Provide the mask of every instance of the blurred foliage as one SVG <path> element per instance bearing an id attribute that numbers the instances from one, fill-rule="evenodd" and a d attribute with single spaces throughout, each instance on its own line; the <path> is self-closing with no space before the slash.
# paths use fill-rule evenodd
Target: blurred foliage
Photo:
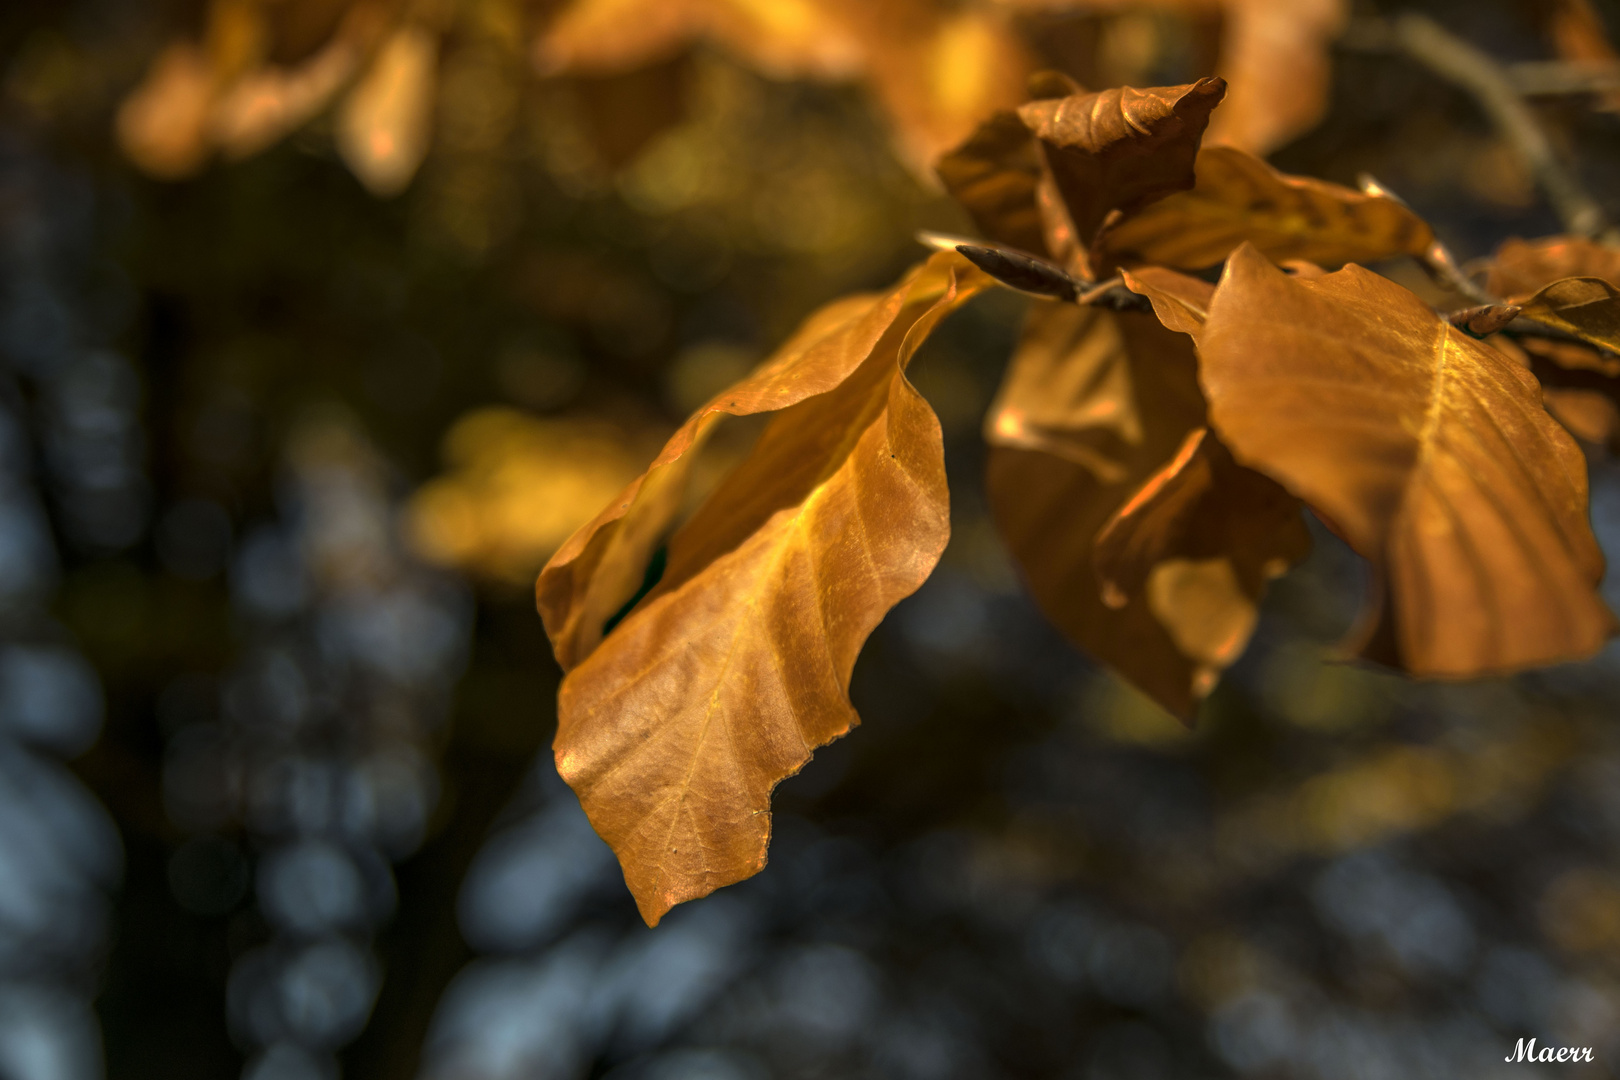
<path id="1" fill-rule="evenodd" d="M 495 2 L 384 4 L 15 0 L 0 10 L 0 351 L 4 357 L 0 567 L 29 585 L 6 603 L 0 666 L 0 1077 L 127 1077 L 547 1077 L 982 1076 L 1087 1078 L 1487 1076 L 1520 1036 L 1597 1048 L 1596 1078 L 1620 1059 L 1620 756 L 1617 654 L 1535 676 L 1464 686 L 1422 684 L 1323 659 L 1355 610 L 1362 569 L 1328 533 L 1265 605 L 1257 640 L 1191 733 L 1075 656 L 1026 601 L 986 516 L 978 427 L 1025 306 L 1003 294 L 951 319 L 912 368 L 946 428 L 954 534 L 939 572 L 876 632 L 852 691 L 866 724 L 780 788 L 771 866 L 756 879 L 644 929 L 610 858 L 548 766 L 557 674 L 526 588 L 550 549 L 601 506 L 693 405 L 760 359 L 821 301 L 889 281 L 918 256 L 913 230 L 968 228 L 919 173 L 920 149 L 950 141 L 881 80 L 889 60 L 828 79 L 802 61 L 766 67 L 712 12 L 620 70 L 534 71 L 535 47 L 561 10 Z M 1326 120 L 1277 138 L 1278 167 L 1348 183 L 1364 169 L 1407 198 L 1465 258 L 1558 229 L 1527 171 L 1467 97 L 1399 57 L 1335 50 Z M 930 5 L 936 66 L 954 72 L 985 19 L 1030 58 L 1092 84 L 1180 81 L 1235 62 L 1222 29 L 1262 8 L 1193 3 Z M 1549 3 L 1413 2 L 1505 62 L 1558 56 Z M 1537 115 L 1594 191 L 1620 189 L 1615 119 L 1582 96 L 1542 100 Z M 1594 521 L 1612 556 L 1620 536 L 1620 475 L 1594 462 Z M 721 469 L 751 434 L 740 424 L 716 448 Z M 689 12 L 799 10 L 714 0 Z"/>

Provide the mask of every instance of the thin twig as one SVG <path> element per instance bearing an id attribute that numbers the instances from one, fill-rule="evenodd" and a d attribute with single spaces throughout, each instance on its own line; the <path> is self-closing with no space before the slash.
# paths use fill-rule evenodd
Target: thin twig
<path id="1" fill-rule="evenodd" d="M 1575 95 L 1620 90 L 1620 62 L 1529 61 L 1512 64 L 1506 69 L 1510 80 L 1519 94 L 1527 97 Z"/>
<path id="2" fill-rule="evenodd" d="M 1524 159 L 1569 233 L 1592 238 L 1610 229 L 1602 208 L 1559 159 L 1505 66 L 1425 16 L 1406 13 L 1392 20 L 1358 23 L 1344 40 L 1348 47 L 1373 50 L 1399 50 L 1474 96 L 1500 132 Z"/>
<path id="3" fill-rule="evenodd" d="M 1457 261 L 1447 246 L 1436 237 L 1417 261 L 1434 282 L 1474 301 L 1476 305 L 1486 306 L 1498 303 L 1499 299 L 1477 285 Z M 1364 193 L 1389 199 L 1407 207 L 1405 200 L 1365 171 L 1358 176 L 1359 187 Z"/>

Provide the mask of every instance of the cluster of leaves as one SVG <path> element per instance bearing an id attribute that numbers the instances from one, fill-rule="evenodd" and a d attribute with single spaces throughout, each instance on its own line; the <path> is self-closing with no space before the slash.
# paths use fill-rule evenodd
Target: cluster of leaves
<path id="1" fill-rule="evenodd" d="M 1466 677 L 1557 662 L 1595 652 L 1616 626 L 1596 590 L 1605 565 L 1588 523 L 1585 460 L 1576 441 L 1546 409 L 1536 371 L 1576 372 L 1612 391 L 1620 315 L 1614 252 L 1570 237 L 1504 246 L 1490 272 L 1502 302 L 1447 314 L 1359 264 L 1410 256 L 1444 279 L 1464 280 L 1428 225 L 1392 196 L 1282 174 L 1240 149 L 1200 145 L 1225 82 L 1086 93 L 1062 76 L 1036 76 L 1028 103 L 992 117 L 937 167 L 986 239 L 951 241 L 886 293 L 845 298 L 815 313 L 772 359 L 696 411 L 645 472 L 560 548 L 537 581 L 539 607 L 563 669 L 556 763 L 620 861 L 645 919 L 654 924 L 673 905 L 756 873 L 766 861 L 771 788 L 858 721 L 846 693 L 856 654 L 880 618 L 930 574 L 948 539 L 947 493 L 939 422 L 904 374 L 920 342 L 948 313 L 998 280 L 1041 295 L 985 424 L 992 512 L 1040 607 L 1077 644 L 1186 720 L 1249 641 L 1264 586 L 1306 553 L 1305 506 L 1371 564 L 1373 587 L 1347 652 L 1422 676 Z M 748 458 L 679 526 L 684 475 L 721 418 L 768 413 L 772 418 Z M 649 589 L 649 567 L 664 547 L 668 565 Z"/>
<path id="2" fill-rule="evenodd" d="M 161 53 L 118 112 L 118 138 L 132 161 L 154 176 L 174 178 L 195 174 L 216 152 L 231 160 L 252 156 L 328 112 L 337 149 L 351 170 L 374 194 L 394 195 L 408 186 L 433 142 L 435 115 L 460 106 L 442 91 L 445 39 L 466 30 L 517 58 L 527 52 L 534 72 L 551 80 L 568 79 L 588 114 L 597 114 L 597 150 L 608 164 L 620 165 L 678 114 L 679 81 L 672 69 L 694 45 L 712 45 L 769 77 L 860 83 L 868 89 L 893 132 L 900 156 L 922 172 L 990 110 L 1016 105 L 1053 21 L 1130 15 L 1178 17 L 1213 53 L 1216 71 L 1244 74 L 1214 133 L 1221 140 L 1263 153 L 1316 124 L 1325 107 L 1329 77 L 1328 46 L 1346 24 L 1347 0 L 889 0 L 882 4 L 845 0 L 509 0 L 475 5 L 443 0 L 405 5 L 377 0 L 212 0 L 200 35 L 176 38 Z"/>

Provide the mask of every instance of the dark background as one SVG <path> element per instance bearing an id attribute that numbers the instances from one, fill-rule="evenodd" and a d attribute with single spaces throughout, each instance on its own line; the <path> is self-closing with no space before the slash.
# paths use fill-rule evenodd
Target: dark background
<path id="1" fill-rule="evenodd" d="M 819 302 L 891 281 L 918 256 L 915 228 L 965 229 L 961 215 L 894 158 L 882 120 L 859 88 L 771 81 L 702 49 L 635 80 L 539 81 L 469 1 L 447 33 L 444 86 L 496 87 L 452 117 L 406 193 L 376 198 L 343 168 L 320 119 L 260 155 L 169 182 L 138 173 L 112 139 L 113 111 L 166 41 L 201 24 L 192 4 L 8 1 L 0 15 L 0 1078 L 436 1078 L 1060 1077 L 1065 1078 L 1611 1076 L 1620 1055 L 1620 653 L 1514 679 L 1436 686 L 1326 660 L 1359 602 L 1360 564 L 1321 528 L 1311 560 L 1273 589 L 1255 642 L 1188 732 L 1069 648 L 1026 599 L 985 515 L 978 429 L 1025 305 L 999 293 L 950 320 L 912 368 L 945 423 L 955 531 L 940 570 L 873 635 L 851 690 L 865 724 L 779 788 L 770 867 L 645 929 L 612 862 L 549 763 L 558 674 L 528 591 L 543 554 L 639 468 L 690 406 L 759 359 Z M 1327 121 L 1272 157 L 1280 168 L 1348 183 L 1366 169 L 1413 204 L 1465 260 L 1560 226 L 1470 98 L 1403 58 L 1338 51 Z M 1143 73 L 1168 84 L 1202 74 L 1172 14 L 1037 20 L 1029 33 L 1054 63 L 1081 64 L 1114 19 L 1145 18 L 1161 45 Z M 1555 143 L 1616 215 L 1620 120 L 1583 97 L 1540 106 Z M 1506 62 L 1552 56 L 1539 4 L 1485 1 L 1414 5 Z M 1620 539 L 1620 474 L 1593 449 L 1593 522 L 1612 556 Z M 1594 1048 L 1595 1066 L 1502 1065 L 1519 1037 Z M 468 541 L 444 508 L 465 505 L 483 531 Z"/>

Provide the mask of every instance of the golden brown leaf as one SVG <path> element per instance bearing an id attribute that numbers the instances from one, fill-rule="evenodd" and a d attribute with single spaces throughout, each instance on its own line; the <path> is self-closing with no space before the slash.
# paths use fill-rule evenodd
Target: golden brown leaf
<path id="1" fill-rule="evenodd" d="M 213 148 L 211 141 L 212 115 L 218 96 L 263 59 L 268 31 L 263 11 L 254 0 L 216 0 L 209 6 L 207 30 L 202 45 L 178 41 L 161 52 L 144 79 L 121 104 L 115 123 L 120 145 L 135 164 L 149 174 L 166 179 L 177 179 L 195 173 L 207 160 Z"/>
<path id="2" fill-rule="evenodd" d="M 925 172 L 943 150 L 965 139 L 985 116 L 1023 101 L 1026 82 L 1033 65 L 1026 47 L 997 13 L 968 9 L 941 17 L 921 35 L 890 34 L 867 46 L 874 51 L 868 74 L 877 96 L 894 121 L 901 154 L 920 172 Z"/>
<path id="3" fill-rule="evenodd" d="M 381 47 L 369 70 L 340 108 L 336 133 L 337 148 L 353 173 L 374 194 L 385 196 L 398 194 L 409 185 L 429 147 L 436 78 L 438 42 L 433 34 L 420 26 L 406 25 L 394 31 Z"/>
<path id="4" fill-rule="evenodd" d="M 837 386 L 881 338 L 890 321 L 900 317 L 904 299 L 853 296 L 818 310 L 757 373 L 700 407 L 669 440 L 657 458 L 593 519 L 576 531 L 553 556 L 537 579 L 537 603 L 557 659 L 565 671 L 577 666 L 602 641 L 604 623 L 635 595 L 655 547 L 669 530 L 682 503 L 688 468 L 721 415 L 750 415 L 781 410 Z"/>
<path id="5" fill-rule="evenodd" d="M 606 501 L 636 476 L 643 460 L 633 449 L 638 441 L 613 425 L 579 420 L 540 419 L 512 409 L 486 407 L 458 419 L 444 439 L 448 472 L 422 486 L 411 498 L 407 524 L 416 548 L 431 560 L 513 584 L 527 584 L 554 550 Z"/>
<path id="6" fill-rule="evenodd" d="M 1491 345 L 1534 374 L 1543 386 L 1543 402 L 1549 413 L 1578 439 L 1612 453 L 1620 452 L 1620 357 L 1578 342 L 1530 335 L 1516 339 L 1499 334 L 1489 339 Z"/>
<path id="7" fill-rule="evenodd" d="M 1174 714 L 1189 719 L 1225 667 L 1241 652 L 1253 623 L 1256 600 L 1272 559 L 1293 559 L 1292 534 L 1259 538 L 1255 555 L 1222 549 L 1225 533 L 1194 536 L 1181 525 L 1201 527 L 1219 516 L 1212 506 L 1226 496 L 1200 487 L 1209 450 L 1194 464 L 1176 461 L 1205 416 L 1190 342 L 1144 314 L 1108 312 L 1062 304 L 1038 305 L 985 427 L 991 450 L 987 487 L 994 519 L 1045 614 L 1078 646 L 1111 666 Z M 1191 493 L 1193 505 L 1212 504 L 1188 517 L 1151 513 L 1161 502 L 1150 493 L 1113 535 L 1132 551 L 1151 550 L 1139 578 L 1105 593 L 1094 565 L 1098 533 L 1146 487 Z M 1159 540 L 1138 546 L 1126 540 L 1156 533 Z M 1224 488 L 1228 469 L 1217 478 Z"/>
<path id="8" fill-rule="evenodd" d="M 1315 126 L 1326 110 L 1330 87 L 1330 47 L 1348 16 L 1348 0 L 1225 0 L 1219 72 L 1232 87 L 1226 104 L 1213 116 L 1208 134 L 1209 141 L 1230 144 L 1260 155 L 1267 153 Z"/>
<path id="9" fill-rule="evenodd" d="M 1133 271 L 1124 271 L 1121 277 L 1128 288 L 1149 299 L 1160 322 L 1171 330 L 1194 335 L 1200 330 L 1207 316 L 1208 307 L 1214 292 L 1212 284 L 1163 267 L 1145 266 Z"/>
<path id="10" fill-rule="evenodd" d="M 203 51 L 187 42 L 168 46 L 153 64 L 145 80 L 121 103 L 115 124 L 121 148 L 138 167 L 150 174 L 167 180 L 191 175 L 205 163 L 210 149 L 207 139 L 207 124 L 216 87 L 214 74 Z"/>
<path id="11" fill-rule="evenodd" d="M 1210 113 L 1225 95 L 1225 82 L 1215 77 L 1184 86 L 1141 90 L 1125 87 L 1084 96 L 1029 102 L 1018 109 L 1022 121 L 1039 139 L 1058 191 L 1065 203 L 1079 243 L 1089 245 L 1110 214 L 1117 210 L 1127 215 L 1173 192 L 1193 187 L 1193 165 Z"/>
<path id="12" fill-rule="evenodd" d="M 365 27 L 356 27 L 352 33 L 342 33 L 295 69 L 267 66 L 248 73 L 218 99 L 209 118 L 209 133 L 228 158 L 240 159 L 258 153 L 313 118 L 355 73 L 363 56 Z"/>
<path id="13" fill-rule="evenodd" d="M 764 863 L 770 833 L 769 792 L 806 762 L 814 748 L 848 731 L 859 720 L 847 698 L 848 681 L 861 644 L 891 606 L 920 586 L 941 554 L 949 530 L 942 444 L 938 419 L 904 377 L 906 362 L 935 323 L 987 281 L 954 253 L 937 255 L 889 294 L 836 305 L 818 317 L 771 363 L 697 413 L 671 440 L 648 475 L 687 454 L 699 428 L 719 414 L 779 410 L 751 454 L 669 541 L 668 569 L 655 589 L 565 677 L 555 748 L 559 772 L 573 786 L 598 833 L 614 848 L 644 917 L 652 925 L 673 905 L 754 874 Z M 567 581 L 597 540 L 636 506 L 646 485 L 639 482 L 568 543 L 542 576 L 539 588 L 549 627 L 568 621 L 568 603 L 589 591 L 589 582 Z"/>
<path id="14" fill-rule="evenodd" d="M 1083 466 L 1105 483 L 1122 483 L 1131 476 L 1130 456 L 1145 440 L 1140 399 L 1146 391 L 1137 386 L 1142 362 L 1129 351 L 1119 318 L 1097 308 L 1043 302 L 1032 308 L 1024 334 L 985 421 L 985 438 L 993 445 L 1036 450 Z M 1188 418 L 1188 427 L 1198 422 L 1203 408 L 1194 382 L 1176 377 L 1185 348 L 1168 337 L 1164 343 L 1174 352 L 1164 365 L 1172 374 L 1154 385 L 1171 393 L 1164 409 L 1171 415 Z M 1151 454 L 1157 454 L 1155 466 L 1169 459 L 1187 428 L 1168 433 L 1158 432 Z M 1146 320 L 1131 320 L 1127 325 L 1139 325 Z M 1149 378 L 1159 374 L 1147 368 Z"/>
<path id="15" fill-rule="evenodd" d="M 1250 242 L 1274 261 L 1305 260 L 1315 263 L 1371 262 L 1403 254 L 1421 256 L 1434 240 L 1432 230 L 1408 208 L 1393 199 L 1365 194 L 1324 181 L 1285 175 L 1250 154 L 1231 146 L 1203 148 L 1196 161 L 1197 183 L 1191 190 L 1173 194 L 1108 227 L 1098 239 L 1094 261 L 1108 265 L 1150 263 L 1186 269 L 1200 269 L 1221 263 L 1241 242 Z"/>
<path id="16" fill-rule="evenodd" d="M 1593 277 L 1573 277 L 1557 281 L 1543 287 L 1520 305 L 1524 316 L 1541 324 L 1554 327 L 1590 343 L 1620 353 L 1620 290 L 1606 281 Z"/>
<path id="17" fill-rule="evenodd" d="M 1620 409 L 1613 397 L 1594 390 L 1549 387 L 1544 389 L 1544 402 L 1549 412 L 1575 437 L 1610 454 L 1620 453 Z"/>
<path id="18" fill-rule="evenodd" d="M 1591 0 L 1551 0 L 1546 12 L 1554 48 L 1562 59 L 1579 64 L 1608 64 L 1620 59 L 1609 37 L 1602 18 Z M 1620 93 L 1612 91 L 1596 97 L 1600 108 L 1610 112 L 1620 109 Z"/>
<path id="19" fill-rule="evenodd" d="M 1568 236 L 1556 236 L 1533 241 L 1512 238 L 1501 245 L 1492 261 L 1486 287 L 1489 292 L 1508 300 L 1522 299 L 1554 281 L 1570 277 L 1597 277 L 1620 286 L 1620 250 L 1591 240 Z"/>
<path id="20" fill-rule="evenodd" d="M 1106 603 L 1117 607 L 1164 575 L 1164 564 L 1176 559 L 1197 565 L 1206 579 L 1230 581 L 1227 603 L 1194 612 L 1193 619 L 1161 619 L 1187 654 L 1218 669 L 1230 665 L 1246 644 L 1257 614 L 1255 603 L 1267 581 L 1278 576 L 1308 552 L 1310 541 L 1298 501 L 1270 478 L 1236 464 L 1227 450 L 1206 427 L 1190 432 L 1177 454 L 1112 515 L 1097 537 L 1093 559 Z M 1211 561 L 1225 564 L 1205 570 Z"/>
<path id="21" fill-rule="evenodd" d="M 839 10 L 821 0 L 575 0 L 549 25 L 536 46 L 536 59 L 543 71 L 598 75 L 615 74 L 670 57 L 696 40 L 711 40 L 762 72 L 780 78 L 810 75 L 825 78 L 846 78 L 860 71 L 866 58 L 865 48 Z"/>
<path id="22" fill-rule="evenodd" d="M 1212 118 L 1208 138 L 1263 155 L 1314 126 L 1326 109 L 1330 84 L 1330 45 L 1342 28 L 1349 5 L 1346 0 L 1000 0 L 1016 8 L 1040 11 L 1112 13 L 1152 8 L 1180 14 L 1194 24 L 1217 17 L 1221 25 L 1217 71 L 1231 86 L 1230 96 L 1225 106 Z"/>
<path id="23" fill-rule="evenodd" d="M 1536 380 L 1509 358 L 1452 328 L 1410 291 L 1354 265 L 1315 281 L 1290 277 L 1247 244 L 1230 258 L 1197 343 L 1213 425 L 1239 461 L 1271 476 L 1323 514 L 1352 547 L 1372 562 L 1386 586 L 1390 605 L 1378 614 L 1364 653 L 1394 660 L 1419 674 L 1463 677 L 1570 659 L 1594 652 L 1613 630 L 1615 620 L 1594 591 L 1605 566 L 1586 517 L 1587 483 L 1580 449 L 1543 409 Z"/>

